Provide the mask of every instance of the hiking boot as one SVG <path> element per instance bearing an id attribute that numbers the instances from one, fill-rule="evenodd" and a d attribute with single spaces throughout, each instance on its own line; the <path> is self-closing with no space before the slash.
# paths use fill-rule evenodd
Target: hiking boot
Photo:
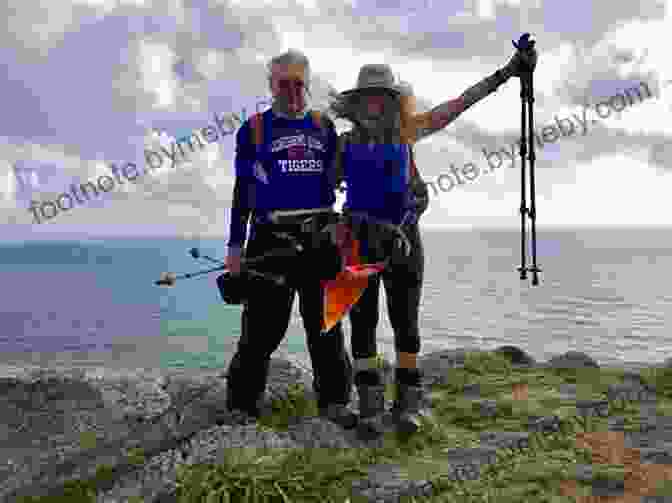
<path id="1" fill-rule="evenodd" d="M 428 412 L 425 408 L 425 398 L 423 386 L 412 386 L 401 383 L 397 383 L 397 398 L 394 403 L 391 411 L 393 419 L 397 426 L 398 431 L 408 434 L 416 433 L 419 429 L 421 425 L 420 418 L 428 416 Z"/>
<path id="2" fill-rule="evenodd" d="M 351 411 L 347 405 L 335 403 L 319 408 L 319 415 L 347 430 L 354 428 L 357 424 L 357 415 Z"/>
<path id="3" fill-rule="evenodd" d="M 359 384 L 357 388 L 359 399 L 359 407 L 360 411 L 358 429 L 358 434 L 362 440 L 373 440 L 382 436 L 384 432 L 384 427 L 383 418 L 385 411 L 385 399 L 384 395 L 385 385 L 365 385 Z"/>

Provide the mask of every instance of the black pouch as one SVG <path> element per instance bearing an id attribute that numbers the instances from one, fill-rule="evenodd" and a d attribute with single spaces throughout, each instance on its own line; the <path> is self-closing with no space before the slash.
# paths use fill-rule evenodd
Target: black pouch
<path id="1" fill-rule="evenodd" d="M 298 221 L 294 229 L 290 232 L 301 246 L 302 250 L 297 257 L 286 263 L 291 265 L 288 275 L 295 281 L 302 282 L 308 279 L 322 281 L 335 279 L 342 268 L 342 260 L 339 248 L 333 242 L 328 225 L 338 222 L 338 214 L 319 215 Z"/>
<path id="2" fill-rule="evenodd" d="M 325 230 L 313 233 L 307 241 L 307 245 L 300 259 L 301 268 L 304 268 L 304 274 L 309 275 L 320 281 L 333 280 L 342 269 L 342 259 L 339 248 L 332 241 L 331 234 Z"/>
<path id="3" fill-rule="evenodd" d="M 248 289 L 250 285 L 250 278 L 244 271 L 237 275 L 233 275 L 228 271 L 217 277 L 216 281 L 222 300 L 229 305 L 238 305 L 242 304 L 246 301 Z"/>
<path id="4" fill-rule="evenodd" d="M 394 251 L 394 241 L 397 235 L 385 226 L 379 224 L 374 222 L 367 221 L 358 216 L 352 216 L 347 220 L 354 238 L 358 240 L 360 244 L 360 257 L 367 263 L 381 262 L 390 258 Z"/>

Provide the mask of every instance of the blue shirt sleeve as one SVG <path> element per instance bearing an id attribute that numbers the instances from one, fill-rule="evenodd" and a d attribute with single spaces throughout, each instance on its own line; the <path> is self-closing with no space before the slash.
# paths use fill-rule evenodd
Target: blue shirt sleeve
<path id="1" fill-rule="evenodd" d="M 253 187 L 252 182 L 252 167 L 255 161 L 256 150 L 251 141 L 249 121 L 246 121 L 239 129 L 236 135 L 236 149 L 234 162 L 235 168 L 235 177 L 232 206 L 231 210 L 229 248 L 240 251 L 244 245 L 247 237 L 247 228 L 252 209 L 251 192 Z"/>

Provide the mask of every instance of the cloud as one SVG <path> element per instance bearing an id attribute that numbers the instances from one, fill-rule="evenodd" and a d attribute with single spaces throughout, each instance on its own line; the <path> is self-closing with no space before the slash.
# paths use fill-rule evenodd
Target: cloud
<path id="1" fill-rule="evenodd" d="M 526 30 L 532 32 L 541 54 L 535 77 L 535 120 L 539 126 L 576 112 L 587 102 L 608 98 L 626 86 L 642 81 L 648 82 L 656 98 L 603 120 L 585 136 L 567 139 L 539 150 L 537 163 L 540 218 L 577 223 L 586 221 L 556 205 L 571 195 L 603 192 L 602 176 L 588 175 L 614 163 L 640 172 L 638 190 L 628 195 L 654 205 L 642 184 L 664 185 L 671 162 L 672 67 L 664 43 L 670 23 L 670 5 L 651 0 L 638 3 L 591 2 L 553 4 L 521 1 L 452 2 L 367 0 L 362 2 L 304 1 L 300 2 L 152 1 L 53 1 L 40 6 L 15 0 L 0 6 L 0 17 L 5 24 L 0 52 L 4 67 L 0 74 L 5 116 L 13 120 L 0 123 L 0 218 L 16 235 L 81 231 L 139 233 L 191 232 L 226 234 L 232 184 L 233 136 L 228 136 L 192 155 L 175 169 L 162 168 L 134 183 L 109 193 L 97 207 L 77 208 L 42 226 L 31 225 L 31 213 L 16 204 L 15 183 L 11 182 L 14 163 L 24 160 L 56 166 L 61 179 L 93 180 L 109 169 L 109 163 L 144 162 L 144 148 L 168 146 L 178 135 L 213 124 L 213 114 L 254 110 L 256 102 L 268 96 L 265 65 L 269 58 L 289 46 L 304 50 L 313 64 L 312 104 L 325 107 L 329 90 L 352 88 L 361 64 L 385 61 L 416 89 L 419 110 L 425 110 L 460 93 L 507 62 L 513 53 L 511 40 Z M 512 144 L 520 132 L 519 84 L 514 79 L 462 115 L 452 126 L 417 145 L 418 166 L 428 180 L 437 177 L 453 163 L 483 162 L 481 149 Z M 429 225 L 517 222 L 519 170 L 507 168 L 442 196 L 422 221 Z M 624 219 L 616 195 L 591 217 L 609 223 Z M 646 223 L 655 219 L 636 212 L 628 216 Z M 51 184 L 44 198 L 58 195 Z M 628 187 L 622 180 L 613 194 Z"/>

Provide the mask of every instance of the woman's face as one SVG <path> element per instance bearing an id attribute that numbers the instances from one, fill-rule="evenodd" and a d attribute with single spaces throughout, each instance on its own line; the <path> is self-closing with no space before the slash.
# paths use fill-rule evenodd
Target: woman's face
<path id="1" fill-rule="evenodd" d="M 386 102 L 385 95 L 381 94 L 371 94 L 364 97 L 365 107 L 366 105 L 367 115 L 374 117 L 378 117 L 382 115 L 384 110 L 385 102 Z"/>

